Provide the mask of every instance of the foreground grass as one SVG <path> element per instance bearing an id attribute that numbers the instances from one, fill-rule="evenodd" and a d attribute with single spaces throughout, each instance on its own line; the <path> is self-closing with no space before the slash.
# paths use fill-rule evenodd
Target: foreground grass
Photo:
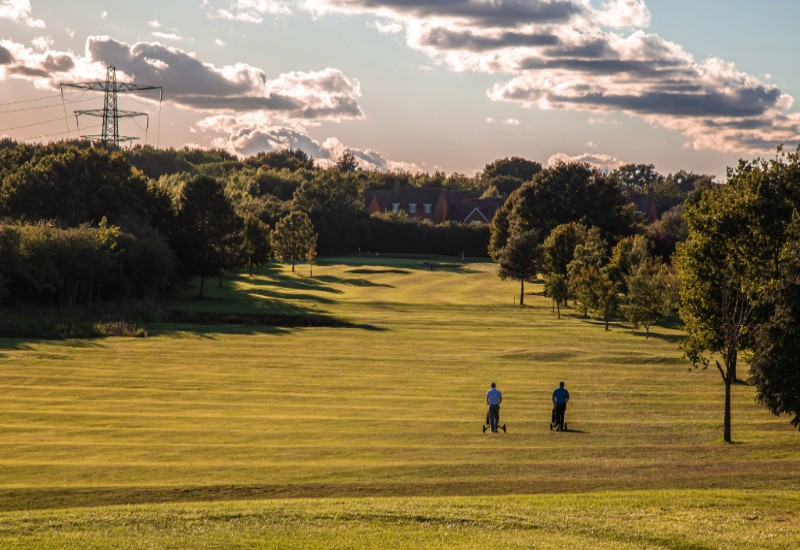
<path id="1" fill-rule="evenodd" d="M 0 516 L 0 544 L 5 548 L 86 548 L 91 547 L 162 548 L 407 548 L 607 548 L 622 549 L 661 548 L 692 549 L 711 548 L 748 549 L 795 548 L 800 536 L 800 496 L 780 491 L 769 495 L 744 491 L 667 491 L 503 497 L 401 498 L 282 500 L 114 507 L 11 513 Z"/>
<path id="2" fill-rule="evenodd" d="M 621 325 L 606 333 L 600 325 L 569 314 L 557 321 L 544 297 L 528 296 L 529 308 L 513 307 L 517 285 L 497 279 L 493 265 L 433 259 L 434 269 L 426 272 L 418 258 L 340 258 L 316 267 L 314 279 L 274 268 L 257 277 L 239 277 L 221 289 L 211 285 L 208 301 L 181 300 L 172 305 L 202 311 L 308 314 L 346 321 L 342 326 L 303 328 L 260 326 L 151 326 L 151 337 L 39 342 L 0 339 L 0 523 L 5 541 L 30 547 L 110 545 L 136 535 L 129 546 L 207 547 L 259 540 L 266 546 L 345 546 L 352 535 L 366 546 L 448 546 L 478 546 L 489 532 L 501 531 L 507 546 L 545 544 L 555 530 L 567 531 L 577 544 L 614 547 L 747 547 L 747 541 L 773 533 L 772 548 L 799 538 L 791 523 L 800 490 L 800 438 L 784 419 L 777 419 L 755 404 L 752 387 L 734 387 L 733 423 L 735 446 L 721 445 L 722 389 L 717 372 L 691 370 L 680 358 L 678 329 L 657 327 L 649 340 Z M 505 393 L 501 420 L 508 423 L 509 434 L 483 435 L 484 392 L 493 379 Z M 561 378 L 574 396 L 569 409 L 570 433 L 549 432 L 549 394 Z M 719 523 L 742 531 L 729 537 Z"/>

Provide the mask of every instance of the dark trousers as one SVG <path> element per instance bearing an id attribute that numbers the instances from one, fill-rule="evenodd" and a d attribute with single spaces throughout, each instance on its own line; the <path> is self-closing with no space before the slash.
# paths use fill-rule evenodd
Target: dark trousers
<path id="1" fill-rule="evenodd" d="M 563 429 L 564 425 L 564 419 L 567 403 L 562 403 L 560 404 L 555 404 L 556 423 L 558 427 Z"/>
<path id="2" fill-rule="evenodd" d="M 496 405 L 489 405 L 487 416 L 487 422 L 490 426 L 492 432 L 497 432 L 499 423 L 499 416 L 500 404 Z"/>

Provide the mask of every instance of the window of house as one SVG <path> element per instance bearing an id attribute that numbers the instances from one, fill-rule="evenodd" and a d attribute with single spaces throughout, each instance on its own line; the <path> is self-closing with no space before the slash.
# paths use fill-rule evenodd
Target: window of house
<path id="1" fill-rule="evenodd" d="M 432 208 L 432 204 L 424 204 L 424 212 L 427 214 L 431 213 Z"/>
<path id="2" fill-rule="evenodd" d="M 395 214 L 396 213 L 399 211 L 400 204 L 398 203 L 392 203 L 392 210 Z"/>
<path id="3" fill-rule="evenodd" d="M 414 214 L 416 213 L 416 209 L 417 205 L 416 203 L 410 203 L 409 206 L 409 213 Z"/>

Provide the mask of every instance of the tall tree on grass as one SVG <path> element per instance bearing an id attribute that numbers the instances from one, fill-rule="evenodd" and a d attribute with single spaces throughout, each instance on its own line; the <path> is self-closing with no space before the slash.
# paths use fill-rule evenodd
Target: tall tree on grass
<path id="1" fill-rule="evenodd" d="M 241 264 L 242 232 L 242 221 L 236 213 L 232 204 L 225 194 L 223 186 L 216 180 L 207 176 L 200 176 L 189 181 L 184 187 L 180 200 L 178 220 L 181 234 L 181 242 L 178 252 L 183 267 L 187 274 L 201 277 L 198 297 L 203 297 L 206 278 L 218 276 L 226 269 L 236 267 Z"/>
<path id="2" fill-rule="evenodd" d="M 520 306 L 524 306 L 524 285 L 526 281 L 532 282 L 535 278 L 541 262 L 541 251 L 538 241 L 538 234 L 533 230 L 529 230 L 511 238 L 499 255 L 498 260 L 500 269 L 499 276 L 503 279 L 509 278 L 520 281 Z"/>
<path id="3" fill-rule="evenodd" d="M 578 245 L 585 243 L 589 228 L 574 221 L 566 224 L 561 224 L 553 229 L 542 244 L 542 270 L 545 280 L 545 290 L 547 295 L 555 301 L 559 301 L 565 305 L 569 297 L 568 276 L 568 267 L 574 258 L 575 250 Z M 560 319 L 560 304 L 553 304 L 558 307 Z"/>
<path id="4" fill-rule="evenodd" d="M 292 211 L 277 223 L 271 235 L 271 243 L 275 257 L 283 261 L 290 261 L 292 272 L 294 272 L 296 262 L 304 260 L 309 250 L 316 246 L 317 236 L 310 218 L 304 212 Z"/>
<path id="5" fill-rule="evenodd" d="M 570 292 L 576 299 L 581 309 L 583 317 L 588 316 L 589 311 L 596 312 L 601 309 L 612 309 L 601 307 L 601 297 L 608 294 L 605 290 L 607 280 L 610 280 L 604 267 L 607 255 L 605 242 L 602 238 L 598 227 L 591 227 L 586 234 L 585 241 L 575 247 L 573 260 L 568 265 L 568 279 Z M 614 305 L 609 301 L 609 306 Z"/>
<path id="6" fill-rule="evenodd" d="M 633 272 L 625 278 L 627 291 L 623 308 L 627 320 L 636 328 L 643 326 L 646 332 L 646 338 L 649 338 L 650 326 L 654 323 L 668 315 L 674 303 L 675 285 L 676 281 L 668 266 L 659 260 L 647 257 L 636 266 Z"/>
<path id="7" fill-rule="evenodd" d="M 553 308 L 557 311 L 558 319 L 560 319 L 560 308 L 562 303 L 566 303 L 569 297 L 569 289 L 568 280 L 566 276 L 559 273 L 550 273 L 545 275 L 545 295 L 551 298 L 553 302 Z"/>
<path id="8" fill-rule="evenodd" d="M 618 312 L 620 300 L 616 285 L 609 276 L 607 270 L 593 265 L 585 265 L 574 271 L 571 280 L 575 295 L 585 315 L 591 312 L 593 316 L 598 317 L 604 321 L 605 331 L 609 330 L 610 319 Z"/>
<path id="9" fill-rule="evenodd" d="M 789 155 L 788 163 L 782 157 L 771 161 L 740 162 L 737 168 L 729 172 L 727 185 L 705 191 L 698 202 L 687 205 L 686 216 L 689 232 L 687 241 L 678 248 L 676 263 L 680 279 L 680 314 L 686 329 L 685 354 L 696 365 L 707 365 L 713 360 L 724 384 L 725 397 L 723 438 L 726 443 L 731 443 L 731 386 L 737 379 L 737 364 L 740 351 L 753 348 L 753 336 L 760 324 L 767 320 L 771 307 L 769 298 L 781 277 L 781 254 L 792 215 L 800 204 L 800 165 L 798 153 Z"/>

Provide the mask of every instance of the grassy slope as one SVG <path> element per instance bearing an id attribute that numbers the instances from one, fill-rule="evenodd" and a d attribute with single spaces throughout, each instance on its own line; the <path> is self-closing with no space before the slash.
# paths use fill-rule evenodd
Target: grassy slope
<path id="1" fill-rule="evenodd" d="M 334 328 L 202 327 L 156 326 L 152 338 L 56 342 L 0 341 L 0 511 L 0 547 L 25 532 L 21 545 L 104 544 L 135 529 L 146 540 L 199 545 L 251 536 L 281 546 L 277 525 L 302 547 L 323 539 L 328 543 L 354 536 L 365 545 L 382 546 L 381 536 L 422 543 L 480 545 L 485 533 L 497 530 L 508 544 L 542 543 L 565 524 L 554 512 L 555 503 L 568 508 L 577 543 L 618 547 L 627 536 L 634 546 L 691 547 L 728 539 L 710 525 L 721 518 L 753 538 L 769 529 L 777 538 L 760 540 L 779 548 L 800 537 L 793 523 L 800 486 L 800 440 L 791 427 L 754 404 L 752 388 L 734 387 L 734 446 L 721 445 L 722 390 L 716 371 L 691 371 L 680 359 L 678 331 L 659 327 L 650 340 L 619 325 L 607 334 L 600 325 L 568 315 L 556 321 L 545 298 L 531 296 L 528 309 L 512 307 L 517 285 L 497 280 L 492 264 L 436 262 L 433 272 L 420 269 L 420 259 L 344 258 L 316 267 L 314 280 L 274 269 L 259 277 L 237 279 L 231 288 L 209 288 L 215 298 L 198 304 L 187 300 L 175 306 L 239 312 L 313 313 L 347 321 L 354 326 Z M 483 394 L 491 379 L 505 392 L 502 420 L 509 424 L 509 434 L 482 435 Z M 574 398 L 567 413 L 573 433 L 549 433 L 549 391 L 563 378 Z M 46 508 L 166 502 L 159 506 L 50 511 Z M 180 501 L 259 499 L 277 500 L 210 504 L 173 504 Z M 722 545 L 747 548 L 748 536 L 740 535 Z M 332 498 L 320 501 L 279 501 L 279 497 Z M 702 523 L 703 533 L 682 524 L 691 517 Z M 487 495 L 534 494 L 524 498 L 487 499 Z M 476 498 L 422 499 L 442 494 Z M 206 536 L 189 526 L 208 523 Z"/>

